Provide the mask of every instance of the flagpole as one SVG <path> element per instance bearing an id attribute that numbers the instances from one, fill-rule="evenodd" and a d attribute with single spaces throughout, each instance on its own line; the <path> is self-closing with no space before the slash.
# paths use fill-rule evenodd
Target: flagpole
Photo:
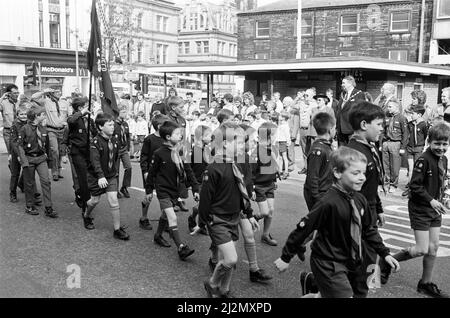
<path id="1" fill-rule="evenodd" d="M 91 121 L 91 112 L 92 106 L 91 108 L 92 96 L 92 86 L 93 74 L 94 73 L 90 72 L 89 91 L 89 98 L 88 111 L 89 109 L 88 118 L 87 136 L 87 140 L 88 154 L 89 152 L 90 147 L 90 143 Z"/>

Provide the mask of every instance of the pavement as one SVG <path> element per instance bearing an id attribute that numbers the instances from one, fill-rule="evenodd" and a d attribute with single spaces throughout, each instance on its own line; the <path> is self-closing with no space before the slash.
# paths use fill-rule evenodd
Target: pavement
<path id="1" fill-rule="evenodd" d="M 80 297 L 84 298 L 103 297 L 174 298 L 201 298 L 206 297 L 202 282 L 210 276 L 208 265 L 210 239 L 205 236 L 190 237 L 187 226 L 188 213 L 178 213 L 181 237 L 196 251 L 186 262 L 180 261 L 175 248 L 164 249 L 157 246 L 152 242 L 154 231 L 142 231 L 138 225 L 140 214 L 140 202 L 143 196 L 142 183 L 138 163 L 133 162 L 133 180 L 130 192 L 132 199 L 120 199 L 122 223 L 128 226 L 127 231 L 131 237 L 130 241 L 124 242 L 113 239 L 112 222 L 105 197 L 94 212 L 96 230 L 90 232 L 84 229 L 80 211 L 73 201 L 73 193 L 69 166 L 65 164 L 63 172 L 64 179 L 52 183 L 53 206 L 60 215 L 59 219 L 47 219 L 40 208 L 40 216 L 30 216 L 24 213 L 24 195 L 19 193 L 19 202 L 15 204 L 9 202 L 7 157 L 4 153 L 0 158 L 0 297 L 60 297 L 67 298 Z M 271 233 L 279 243 L 275 248 L 260 243 L 260 233 L 256 233 L 258 259 L 260 266 L 268 271 L 274 277 L 269 285 L 250 283 L 247 263 L 242 240 L 238 244 L 239 261 L 232 282 L 232 290 L 239 298 L 296 298 L 302 296 L 298 279 L 301 271 L 309 269 L 309 261 L 303 262 L 294 257 L 287 272 L 278 275 L 273 263 L 280 255 L 285 241 L 299 219 L 308 213 L 302 195 L 305 176 L 294 171 L 288 180 L 280 182 L 276 193 L 275 214 Z M 414 243 L 413 231 L 408 227 L 407 202 L 400 193 L 381 195 L 388 222 L 380 231 L 386 243 L 394 252 Z M 401 272 L 392 275 L 388 285 L 370 291 L 369 298 L 408 298 L 423 297 L 414 290 L 421 275 L 422 259 L 415 259 L 401 264 Z M 440 249 L 435 268 L 435 279 L 441 289 L 450 292 L 450 220 L 446 217 L 442 228 Z M 151 205 L 149 215 L 155 229 L 160 211 L 155 199 Z M 402 171 L 400 184 L 406 184 L 405 171 Z M 191 198 L 186 201 L 190 209 L 194 202 Z"/>

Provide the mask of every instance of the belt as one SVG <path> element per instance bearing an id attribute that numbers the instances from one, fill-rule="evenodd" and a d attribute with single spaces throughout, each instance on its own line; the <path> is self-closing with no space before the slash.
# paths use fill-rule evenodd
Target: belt
<path id="1" fill-rule="evenodd" d="M 396 140 L 388 139 L 385 141 L 392 142 L 401 142 L 401 140 Z"/>
<path id="2" fill-rule="evenodd" d="M 308 127 L 300 127 L 300 129 L 306 130 L 310 128 Z"/>
<path id="3" fill-rule="evenodd" d="M 46 127 L 51 129 L 58 130 L 62 130 L 66 127 L 61 127 L 59 128 L 51 126 L 46 125 L 48 126 Z"/>
<path id="4" fill-rule="evenodd" d="M 26 154 L 26 156 L 33 157 L 39 157 L 44 155 L 46 153 L 42 152 L 38 154 L 36 153 L 30 154 Z"/>
<path id="5" fill-rule="evenodd" d="M 3 130 L 11 130 L 11 127 L 4 127 Z"/>

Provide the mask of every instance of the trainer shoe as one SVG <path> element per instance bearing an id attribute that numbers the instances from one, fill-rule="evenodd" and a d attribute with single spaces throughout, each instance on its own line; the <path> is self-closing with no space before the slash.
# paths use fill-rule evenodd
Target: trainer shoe
<path id="1" fill-rule="evenodd" d="M 162 247 L 169 248 L 171 247 L 171 244 L 167 241 L 160 235 L 156 236 L 154 236 L 154 240 L 155 244 L 156 244 Z"/>
<path id="2" fill-rule="evenodd" d="M 19 202 L 18 201 L 16 193 L 10 193 L 10 202 L 15 203 Z"/>
<path id="3" fill-rule="evenodd" d="M 143 220 L 141 219 L 139 220 L 139 224 L 140 228 L 144 229 L 145 230 L 151 230 L 153 229 L 151 224 L 148 218 Z"/>
<path id="4" fill-rule="evenodd" d="M 120 240 L 129 240 L 130 236 L 126 233 L 123 227 L 121 227 L 117 230 L 114 230 L 113 237 Z"/>
<path id="5" fill-rule="evenodd" d="M 122 196 L 120 192 L 117 192 L 117 198 L 120 199 L 122 198 Z"/>
<path id="6" fill-rule="evenodd" d="M 127 189 L 128 188 L 123 187 L 120 189 L 120 193 L 126 198 L 130 198 L 130 195 Z"/>
<path id="7" fill-rule="evenodd" d="M 258 283 L 256 282 L 263 283 L 264 283 L 272 279 L 272 276 L 269 275 L 265 273 L 266 272 L 262 269 L 260 269 L 256 271 L 250 271 L 250 281 L 253 282 Z"/>
<path id="8" fill-rule="evenodd" d="M 263 235 L 261 238 L 261 242 L 271 246 L 277 246 L 277 241 L 272 238 L 271 234 L 267 234 L 269 235 Z"/>
<path id="9" fill-rule="evenodd" d="M 429 296 L 435 298 L 449 298 L 449 295 L 448 295 L 440 290 L 435 283 L 430 282 L 428 283 L 422 283 L 421 279 L 418 283 L 417 290 L 418 292 Z"/>
<path id="10" fill-rule="evenodd" d="M 80 209 L 83 208 L 83 201 L 80 195 L 79 194 L 75 194 L 75 202 Z"/>
<path id="11" fill-rule="evenodd" d="M 195 251 L 195 250 L 190 249 L 187 245 L 183 245 L 179 248 L 178 252 L 180 259 L 183 261 L 188 257 L 192 255 Z"/>
<path id="12" fill-rule="evenodd" d="M 311 293 L 318 293 L 318 289 L 314 281 L 314 277 L 312 273 L 313 272 L 308 272 L 302 271 L 300 274 L 300 280 L 302 291 L 302 295 L 304 296 Z"/>
<path id="13" fill-rule="evenodd" d="M 195 220 L 194 219 L 192 215 L 191 214 L 188 218 L 188 225 L 189 231 L 192 233 L 193 232 L 196 225 L 197 225 Z"/>
<path id="14" fill-rule="evenodd" d="M 35 207 L 33 206 L 34 207 L 29 207 L 27 206 L 25 211 L 27 214 L 35 216 L 35 215 L 39 215 L 39 213 Z"/>
<path id="15" fill-rule="evenodd" d="M 58 218 L 58 214 L 54 211 L 52 207 L 46 207 L 45 210 L 45 216 L 49 217 L 50 218 Z"/>
<path id="16" fill-rule="evenodd" d="M 58 175 L 59 180 L 60 179 L 64 179 L 65 178 L 61 175 Z"/>
<path id="17" fill-rule="evenodd" d="M 221 296 L 221 294 L 218 287 L 215 287 L 215 288 L 211 286 L 209 280 L 204 282 L 204 287 L 207 293 L 209 298 L 220 298 Z"/>
<path id="18" fill-rule="evenodd" d="M 95 219 L 90 217 L 85 217 L 83 214 L 83 220 L 85 229 L 90 230 L 94 230 L 95 228 L 93 221 Z"/>
<path id="19" fill-rule="evenodd" d="M 217 264 L 216 262 L 213 262 L 212 258 L 209 258 L 208 264 L 211 272 L 214 272 L 215 268 L 216 268 Z"/>

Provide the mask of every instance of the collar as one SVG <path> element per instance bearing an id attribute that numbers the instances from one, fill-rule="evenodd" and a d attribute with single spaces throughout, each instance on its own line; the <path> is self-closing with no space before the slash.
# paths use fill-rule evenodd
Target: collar
<path id="1" fill-rule="evenodd" d="M 369 143 L 368 141 L 363 139 L 362 137 L 357 134 L 353 134 L 350 138 L 350 140 L 353 139 L 356 141 L 369 147 L 373 147 L 373 144 Z"/>
<path id="2" fill-rule="evenodd" d="M 316 141 L 327 145 L 331 147 L 332 143 L 332 141 L 327 139 L 322 138 L 318 138 L 317 140 L 316 138 Z"/>
<path id="3" fill-rule="evenodd" d="M 97 135 L 99 136 L 106 141 L 110 141 L 112 138 L 112 136 L 108 138 L 109 137 L 105 137 L 103 133 L 101 132 Z"/>
<path id="4" fill-rule="evenodd" d="M 336 183 L 333 183 L 332 187 L 345 196 L 348 197 L 352 198 L 355 192 L 349 192 L 343 188 L 340 184 Z"/>

